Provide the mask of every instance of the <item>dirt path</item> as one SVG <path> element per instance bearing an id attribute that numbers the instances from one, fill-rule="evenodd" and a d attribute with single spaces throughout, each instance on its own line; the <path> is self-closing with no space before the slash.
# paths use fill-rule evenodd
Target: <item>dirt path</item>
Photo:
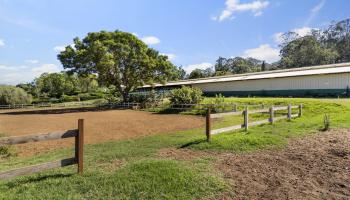
<path id="1" fill-rule="evenodd" d="M 321 133 L 301 139 L 291 141 L 289 145 L 282 150 L 272 150 L 243 155 L 227 155 L 222 158 L 217 165 L 217 168 L 224 173 L 225 178 L 230 180 L 233 184 L 234 193 L 223 195 L 220 199 L 345 199 L 350 199 L 350 130 L 334 131 L 325 133 Z"/>
<path id="2" fill-rule="evenodd" d="M 232 186 L 231 190 L 215 199 L 293 199 L 297 200 L 304 199 L 350 199 L 350 130 L 341 130 L 339 131 L 324 132 L 292 141 L 283 149 L 266 150 L 253 153 L 240 154 L 198 151 L 187 149 L 163 149 L 158 152 L 158 156 L 162 158 L 168 158 L 185 161 L 190 161 L 199 157 L 209 156 L 218 158 L 215 164 L 215 168 L 220 172 L 222 172 L 224 177 Z"/>
<path id="3" fill-rule="evenodd" d="M 85 119 L 85 132 L 86 130 L 85 140 L 86 144 L 97 143 L 114 140 L 127 139 L 163 133 L 167 133 L 175 131 L 189 129 L 203 126 L 204 121 L 201 117 L 170 114 L 153 114 L 148 112 L 128 110 L 90 111 L 82 112 L 78 110 L 70 110 L 66 111 L 58 110 L 50 111 L 31 111 L 20 113 L 7 113 L 0 114 L 0 132 L 8 136 L 43 133 L 60 130 L 77 129 L 77 120 L 81 118 Z M 55 149 L 65 147 L 72 147 L 73 143 L 73 139 L 59 140 L 44 142 L 16 145 L 20 156 L 27 156 L 49 151 Z"/>

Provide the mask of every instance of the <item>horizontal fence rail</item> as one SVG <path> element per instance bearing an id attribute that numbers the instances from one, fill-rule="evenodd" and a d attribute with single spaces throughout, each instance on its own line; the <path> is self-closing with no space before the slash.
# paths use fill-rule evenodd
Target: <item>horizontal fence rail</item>
<path id="1" fill-rule="evenodd" d="M 67 131 L 60 131 L 43 134 L 30 135 L 18 136 L 8 137 L 4 137 L 0 138 L 0 146 L 9 145 L 19 144 L 31 142 L 45 141 L 50 140 L 54 140 L 72 137 L 74 137 L 78 135 L 78 130 L 69 130 Z"/>
<path id="2" fill-rule="evenodd" d="M 20 168 L 12 170 L 8 170 L 10 171 L 0 173 L 0 179 L 8 179 L 19 176 L 31 174 L 39 172 L 50 169 L 58 168 L 76 164 L 76 158 L 72 157 L 74 158 L 69 158 L 61 160 L 50 162 L 42 164 L 34 165 Z"/>
<path id="3" fill-rule="evenodd" d="M 270 123 L 272 124 L 274 122 L 282 119 L 286 119 L 290 120 L 293 118 L 302 116 L 302 107 L 304 106 L 300 105 L 296 106 L 289 105 L 287 106 L 273 107 L 273 106 L 268 109 L 262 109 L 249 111 L 247 106 L 244 111 L 238 111 L 222 113 L 218 113 L 212 114 L 211 112 L 211 108 L 207 108 L 206 119 L 206 131 L 207 141 L 210 141 L 212 135 L 221 133 L 240 129 L 244 128 L 246 131 L 251 126 L 255 126 Z M 227 116 L 231 116 L 234 115 L 243 115 L 244 122 L 243 124 L 231 126 L 213 130 L 211 130 L 211 119 L 219 118 Z M 254 114 L 256 113 L 269 113 L 269 118 L 267 119 L 257 121 L 249 122 L 249 114 Z M 275 117 L 275 115 L 274 117 L 275 111 L 279 111 L 282 110 L 287 110 L 287 115 Z M 298 114 L 293 114 L 291 109 L 295 109 L 298 108 Z"/>
<path id="4" fill-rule="evenodd" d="M 79 118 L 78 123 L 78 129 L 65 131 L 58 131 L 44 134 L 26 135 L 22 136 L 6 137 L 0 139 L 0 146 L 20 144 L 32 142 L 46 141 L 75 137 L 75 157 L 59 160 L 41 164 L 29 166 L 24 167 L 3 172 L 0 172 L 0 179 L 7 179 L 23 175 L 31 174 L 45 170 L 77 164 L 78 166 L 78 173 L 81 174 L 83 173 L 83 156 L 84 134 L 84 120 Z"/>

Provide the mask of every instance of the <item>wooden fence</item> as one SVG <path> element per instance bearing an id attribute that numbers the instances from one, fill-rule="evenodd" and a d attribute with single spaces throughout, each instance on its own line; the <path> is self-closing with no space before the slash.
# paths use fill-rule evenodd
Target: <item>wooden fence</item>
<path id="1" fill-rule="evenodd" d="M 206 117 L 206 131 L 207 141 L 210 141 L 211 137 L 211 135 L 235 130 L 243 128 L 247 131 L 250 126 L 254 126 L 263 124 L 267 123 L 271 123 L 271 124 L 278 120 L 285 119 L 291 120 L 294 117 L 301 117 L 302 115 L 302 108 L 303 108 L 302 104 L 301 104 L 297 106 L 287 105 L 289 106 L 277 107 L 273 107 L 273 106 L 267 109 L 251 110 L 250 112 L 247 106 L 245 107 L 244 111 L 238 111 L 236 110 L 231 112 L 219 113 L 212 114 L 211 111 L 210 106 L 207 110 Z M 232 115 L 243 115 L 244 123 L 240 125 L 236 125 L 228 127 L 212 130 L 211 129 L 211 119 L 215 118 L 219 118 L 227 116 L 231 116 Z M 256 113 L 269 113 L 269 118 L 264 120 L 249 122 L 249 114 L 253 114 Z M 275 111 L 279 111 L 282 110 L 287 110 L 287 115 L 283 116 L 275 117 Z M 298 113 L 293 115 L 292 110 L 293 108 L 298 108 Z"/>
<path id="2" fill-rule="evenodd" d="M 46 109 L 63 108 L 74 108 L 95 107 L 99 107 L 120 108 L 138 108 L 140 107 L 140 103 L 123 102 L 121 103 L 101 103 L 81 102 L 72 102 L 70 103 L 61 103 L 53 104 L 49 103 L 31 104 L 24 104 L 4 105 L 0 105 L 0 110 L 17 109 L 37 109 L 35 108 L 43 109 L 48 108 Z"/>
<path id="3" fill-rule="evenodd" d="M 77 164 L 78 173 L 81 174 L 83 173 L 83 156 L 84 134 L 84 120 L 79 118 L 78 123 L 78 129 L 71 130 L 65 131 L 60 131 L 43 134 L 31 135 L 8 137 L 0 138 L 0 146 L 8 145 L 12 145 L 33 142 L 53 140 L 61 139 L 66 138 L 75 137 L 75 157 L 69 158 L 64 159 L 46 163 L 24 167 L 3 172 L 0 172 L 0 179 L 7 179 L 15 177 L 22 175 L 25 175 L 34 173 L 49 169 L 57 168 Z"/>

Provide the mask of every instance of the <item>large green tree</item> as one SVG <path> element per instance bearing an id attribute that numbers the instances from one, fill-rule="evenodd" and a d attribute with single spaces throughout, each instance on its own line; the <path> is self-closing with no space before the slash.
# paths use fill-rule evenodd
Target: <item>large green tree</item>
<path id="1" fill-rule="evenodd" d="M 84 39 L 74 38 L 74 46 L 68 46 L 57 56 L 64 68 L 79 74 L 89 74 L 94 73 L 98 75 L 99 82 L 104 85 L 114 85 L 122 96 L 124 101 L 128 100 L 129 93 L 138 87 L 147 84 L 152 84 L 156 82 L 164 83 L 178 78 L 179 72 L 175 66 L 168 60 L 167 56 L 160 55 L 157 51 L 149 47 L 135 36 L 129 33 L 116 30 L 113 32 L 102 31 L 89 33 Z"/>
<path id="2" fill-rule="evenodd" d="M 314 34 L 318 39 L 323 46 L 329 49 L 331 49 L 337 51 L 338 55 L 336 62 L 349 62 L 350 60 L 350 19 L 346 19 L 338 22 L 333 22 L 327 29 L 318 31 Z"/>
<path id="3" fill-rule="evenodd" d="M 289 42 L 282 46 L 280 53 L 281 57 L 280 65 L 284 68 L 291 68 L 307 66 L 326 64 L 335 63 L 338 56 L 338 54 L 335 50 L 323 47 L 316 37 L 312 35 L 295 39 Z"/>
<path id="4" fill-rule="evenodd" d="M 35 80 L 35 84 L 40 93 L 50 97 L 60 98 L 63 94 L 72 94 L 76 88 L 77 81 L 78 81 L 76 77 L 68 75 L 67 73 L 43 73 L 42 75 Z"/>

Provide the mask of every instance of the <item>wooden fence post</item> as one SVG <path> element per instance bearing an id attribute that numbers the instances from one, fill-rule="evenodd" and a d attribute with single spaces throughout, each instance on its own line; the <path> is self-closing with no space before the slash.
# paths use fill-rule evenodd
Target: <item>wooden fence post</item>
<path id="1" fill-rule="evenodd" d="M 249 117 L 248 106 L 246 106 L 244 112 L 243 111 L 244 115 L 244 126 L 246 132 L 248 129 L 249 124 L 248 120 L 249 122 Z"/>
<path id="2" fill-rule="evenodd" d="M 288 112 L 287 117 L 289 121 L 291 120 L 292 116 L 291 108 L 291 104 L 288 104 L 288 108 L 287 106 Z"/>
<path id="3" fill-rule="evenodd" d="M 234 112 L 237 112 L 237 104 L 234 104 L 234 110 L 233 108 Z"/>
<path id="4" fill-rule="evenodd" d="M 212 108 L 208 107 L 206 115 L 206 130 L 207 142 L 210 142 L 211 136 L 211 116 L 210 118 L 211 113 L 211 109 Z"/>
<path id="5" fill-rule="evenodd" d="M 270 116 L 269 120 L 272 125 L 274 121 L 274 108 L 272 105 L 269 110 Z"/>
<path id="6" fill-rule="evenodd" d="M 302 115 L 302 109 L 303 105 L 301 103 L 298 108 L 299 108 L 298 118 L 299 117 L 303 116 Z"/>
<path id="7" fill-rule="evenodd" d="M 78 173 L 81 174 L 83 173 L 83 154 L 84 136 L 84 119 L 79 119 L 78 122 L 78 134 L 75 139 L 75 158 L 78 165 Z"/>

